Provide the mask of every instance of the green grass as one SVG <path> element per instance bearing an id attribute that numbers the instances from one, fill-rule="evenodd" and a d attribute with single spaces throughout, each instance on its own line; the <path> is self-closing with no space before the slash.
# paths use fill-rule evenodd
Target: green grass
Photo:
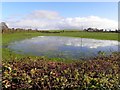
<path id="1" fill-rule="evenodd" d="M 33 32 L 23 32 L 11 33 L 7 33 L 2 35 L 2 40 L 3 44 L 2 42 L 3 45 L 7 44 L 12 41 L 19 40 L 27 38 L 30 38 L 36 36 L 67 36 L 74 37 L 89 38 L 97 39 L 108 40 L 118 40 L 118 33 L 110 33 L 96 32 L 84 32 L 80 31 L 82 32 L 70 32 L 56 33 L 47 33 Z"/>
<path id="2" fill-rule="evenodd" d="M 25 39 L 27 38 L 36 37 L 34 36 L 39 36 L 39 33 L 31 33 L 21 32 L 17 33 L 19 32 L 15 33 L 6 33 L 2 35 L 2 43 L 3 47 L 7 47 L 7 45 L 11 42 L 12 42 Z M 17 54 L 12 51 L 9 50 L 11 49 L 6 48 L 2 48 L 2 56 L 3 60 L 6 59 L 4 60 L 8 60 L 12 58 L 13 57 L 19 57 L 17 58 L 25 57 L 25 55 L 21 55 Z"/>
<path id="3" fill-rule="evenodd" d="M 66 36 L 75 37 L 88 38 L 96 39 L 107 40 L 118 40 L 118 33 L 109 33 L 95 32 L 66 32 L 62 33 L 50 34 L 45 34 L 47 35 L 60 36 Z"/>
<path id="4" fill-rule="evenodd" d="M 95 32 L 82 32 L 84 31 L 78 32 L 73 32 L 65 31 L 67 32 L 57 33 L 48 33 L 32 32 L 18 32 L 10 33 L 6 33 L 2 35 L 2 44 L 4 47 L 8 47 L 6 46 L 11 42 L 12 42 L 25 39 L 28 38 L 30 38 L 38 36 L 64 36 L 73 37 L 88 38 L 96 39 L 109 40 L 118 40 L 118 33 L 111 33 Z M 2 48 L 2 56 L 3 60 L 8 60 L 12 58 L 12 57 L 16 57 L 20 58 L 22 57 L 26 57 L 26 55 L 21 55 L 17 54 L 12 51 L 11 51 L 7 48 Z"/>

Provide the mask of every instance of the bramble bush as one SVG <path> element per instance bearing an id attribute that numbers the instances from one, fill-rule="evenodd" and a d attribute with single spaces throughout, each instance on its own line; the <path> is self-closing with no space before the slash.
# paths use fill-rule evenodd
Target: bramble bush
<path id="1" fill-rule="evenodd" d="M 119 78 L 119 56 L 118 54 L 114 54 L 106 57 L 97 57 L 92 60 L 82 61 L 78 61 L 70 63 L 60 62 L 56 62 L 45 60 L 45 58 L 39 58 L 33 59 L 29 57 L 23 58 L 19 60 L 17 60 L 16 59 L 6 63 L 4 62 L 2 65 L 2 88 L 5 89 L 11 89 L 9 90 L 18 89 L 22 89 L 41 90 L 47 90 L 60 89 L 58 90 L 64 89 L 91 90 L 91 89 L 94 90 L 98 89 L 99 90 L 109 90 L 107 89 L 119 90 L 120 88 L 119 81 L 118 76 Z"/>

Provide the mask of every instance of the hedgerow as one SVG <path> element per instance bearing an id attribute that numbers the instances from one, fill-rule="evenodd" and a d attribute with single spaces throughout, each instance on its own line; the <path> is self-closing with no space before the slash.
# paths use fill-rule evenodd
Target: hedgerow
<path id="1" fill-rule="evenodd" d="M 107 90 L 109 89 L 118 90 L 120 89 L 119 80 L 119 56 L 118 54 L 114 54 L 107 57 L 98 57 L 91 60 L 84 61 L 80 61 L 69 63 L 59 62 L 55 62 L 46 60 L 43 58 L 39 58 L 33 59 L 29 57 L 24 58 L 17 60 L 10 60 L 12 61 L 5 63 L 5 61 L 2 65 L 2 88 L 5 89 L 11 89 L 9 90 L 18 89 L 22 89 L 41 90 L 52 90 L 57 89 L 62 90 L 60 89 L 67 90 L 65 89 L 84 90 L 97 90 L 95 89 L 102 90 Z"/>

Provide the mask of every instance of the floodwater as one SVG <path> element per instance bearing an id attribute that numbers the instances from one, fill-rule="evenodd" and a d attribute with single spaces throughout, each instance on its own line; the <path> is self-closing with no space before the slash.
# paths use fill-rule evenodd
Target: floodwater
<path id="1" fill-rule="evenodd" d="M 53 36 L 39 36 L 30 39 L 26 39 L 21 41 L 18 41 L 11 43 L 10 44 L 8 47 L 9 48 L 13 51 L 20 54 L 23 54 L 37 56 L 45 56 L 51 58 L 57 58 L 72 59 L 77 59 L 93 57 L 97 56 L 101 51 L 107 55 L 115 51 L 118 51 L 118 41 L 110 40 L 103 40 L 89 39 L 83 38 L 69 37 Z"/>

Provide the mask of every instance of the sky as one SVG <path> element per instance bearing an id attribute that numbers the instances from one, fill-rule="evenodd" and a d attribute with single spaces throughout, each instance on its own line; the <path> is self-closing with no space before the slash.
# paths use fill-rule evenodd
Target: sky
<path id="1" fill-rule="evenodd" d="M 118 15 L 118 3 L 116 2 L 73 2 L 75 3 L 71 2 L 3 2 L 2 5 L 2 21 L 5 21 L 8 25 L 9 27 L 20 28 L 27 28 L 47 30 L 56 29 L 80 29 L 92 27 L 94 28 L 113 29 L 117 29 Z"/>

